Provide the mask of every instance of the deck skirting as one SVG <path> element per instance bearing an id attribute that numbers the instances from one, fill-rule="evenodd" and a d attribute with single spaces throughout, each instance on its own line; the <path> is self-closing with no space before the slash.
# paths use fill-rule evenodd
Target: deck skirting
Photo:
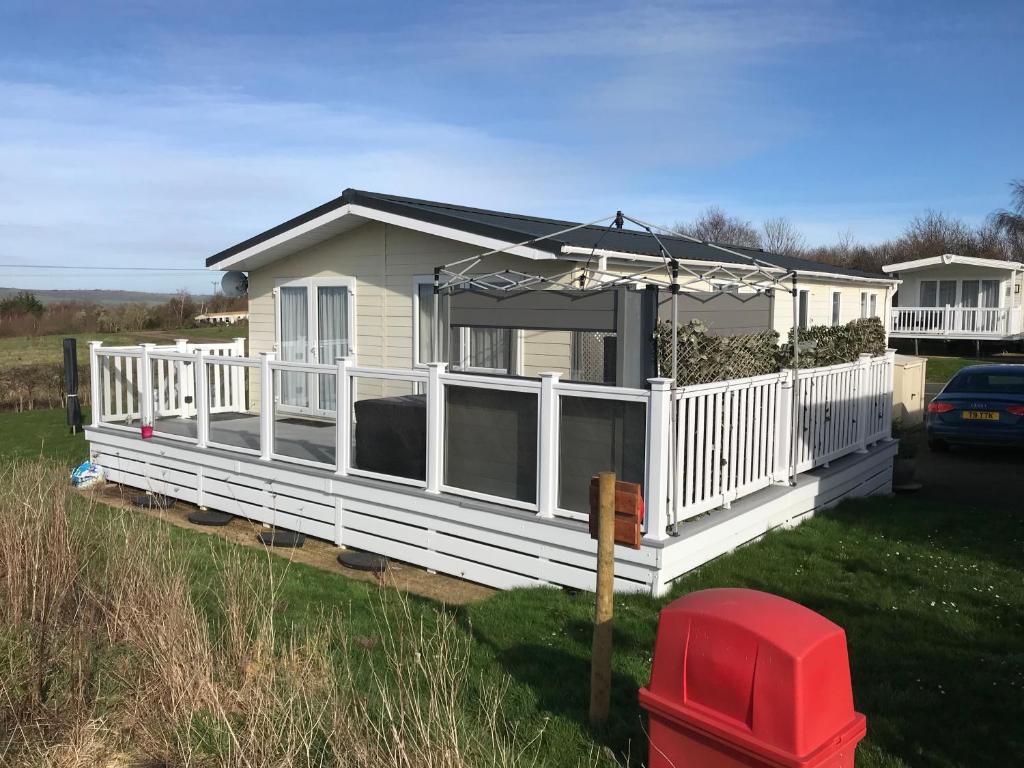
<path id="1" fill-rule="evenodd" d="M 256 521 L 300 532 L 344 546 L 374 552 L 401 561 L 501 589 L 547 584 L 593 590 L 596 545 L 581 521 L 542 517 L 527 511 L 386 482 L 348 476 L 162 439 L 143 440 L 125 431 L 100 427 L 86 429 L 92 460 L 103 468 L 108 480 Z M 778 527 L 795 524 L 847 498 L 890 492 L 895 442 L 883 441 L 824 467 L 799 475 L 795 486 L 772 485 L 734 502 L 730 509 L 720 509 L 680 525 L 680 535 L 663 541 L 644 540 L 640 550 L 616 547 L 615 589 L 622 592 L 664 593 L 679 576 Z"/>

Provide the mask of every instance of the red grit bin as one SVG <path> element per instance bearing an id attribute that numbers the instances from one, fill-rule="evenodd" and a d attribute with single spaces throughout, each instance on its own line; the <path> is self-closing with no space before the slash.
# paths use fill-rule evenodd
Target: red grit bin
<path id="1" fill-rule="evenodd" d="M 846 638 L 842 628 L 799 604 L 768 593 L 742 589 L 713 589 L 692 593 L 672 602 L 661 611 L 650 684 L 639 692 L 641 705 L 649 714 L 649 768 L 750 768 L 763 766 L 795 768 L 853 768 L 855 747 L 866 733 L 866 717 L 854 711 Z"/>

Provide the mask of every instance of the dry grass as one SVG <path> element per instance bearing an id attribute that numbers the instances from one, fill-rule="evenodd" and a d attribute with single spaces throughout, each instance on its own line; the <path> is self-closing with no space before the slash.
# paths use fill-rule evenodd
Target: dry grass
<path id="1" fill-rule="evenodd" d="M 343 618 L 323 616 L 300 627 L 282 627 L 276 613 L 279 591 L 273 567 L 254 572 L 251 559 L 229 549 L 210 549 L 217 581 L 212 590 L 197 590 L 165 526 L 140 525 L 128 515 L 101 514 L 68 488 L 63 471 L 42 461 L 0 468 L 0 633 L 0 765 L 25 766 L 159 765 L 164 766 L 395 766 L 410 768 L 530 765 L 538 734 L 519 734 L 498 717 L 503 689 L 470 679 L 469 638 L 443 610 L 421 617 L 391 589 L 381 589 L 375 609 L 378 631 L 373 639 L 348 637 Z"/>

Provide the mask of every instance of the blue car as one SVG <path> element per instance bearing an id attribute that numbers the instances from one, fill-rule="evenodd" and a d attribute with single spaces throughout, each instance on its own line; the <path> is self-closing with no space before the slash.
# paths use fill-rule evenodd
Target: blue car
<path id="1" fill-rule="evenodd" d="M 927 435 L 929 448 L 936 451 L 946 450 L 950 444 L 1024 446 L 1024 365 L 1004 364 L 968 366 L 957 373 L 927 407 Z"/>

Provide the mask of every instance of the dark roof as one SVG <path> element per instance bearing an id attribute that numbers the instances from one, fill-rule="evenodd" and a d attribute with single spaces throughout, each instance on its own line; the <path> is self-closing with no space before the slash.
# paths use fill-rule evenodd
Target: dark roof
<path id="1" fill-rule="evenodd" d="M 579 224 L 570 221 L 523 215 L 358 190 L 349 188 L 341 196 L 208 258 L 206 264 L 212 266 L 253 246 L 347 204 L 354 204 L 513 243 L 550 234 Z M 530 244 L 532 248 L 560 256 L 562 246 L 603 249 L 637 255 L 660 256 L 658 241 L 647 232 L 603 226 L 589 226 Z M 773 265 L 786 271 L 797 270 L 882 279 L 884 275 L 843 268 L 820 262 L 774 254 L 758 249 L 721 244 L 739 253 Z M 672 256 L 682 261 L 749 264 L 748 259 L 699 243 L 658 233 L 658 237 Z"/>

